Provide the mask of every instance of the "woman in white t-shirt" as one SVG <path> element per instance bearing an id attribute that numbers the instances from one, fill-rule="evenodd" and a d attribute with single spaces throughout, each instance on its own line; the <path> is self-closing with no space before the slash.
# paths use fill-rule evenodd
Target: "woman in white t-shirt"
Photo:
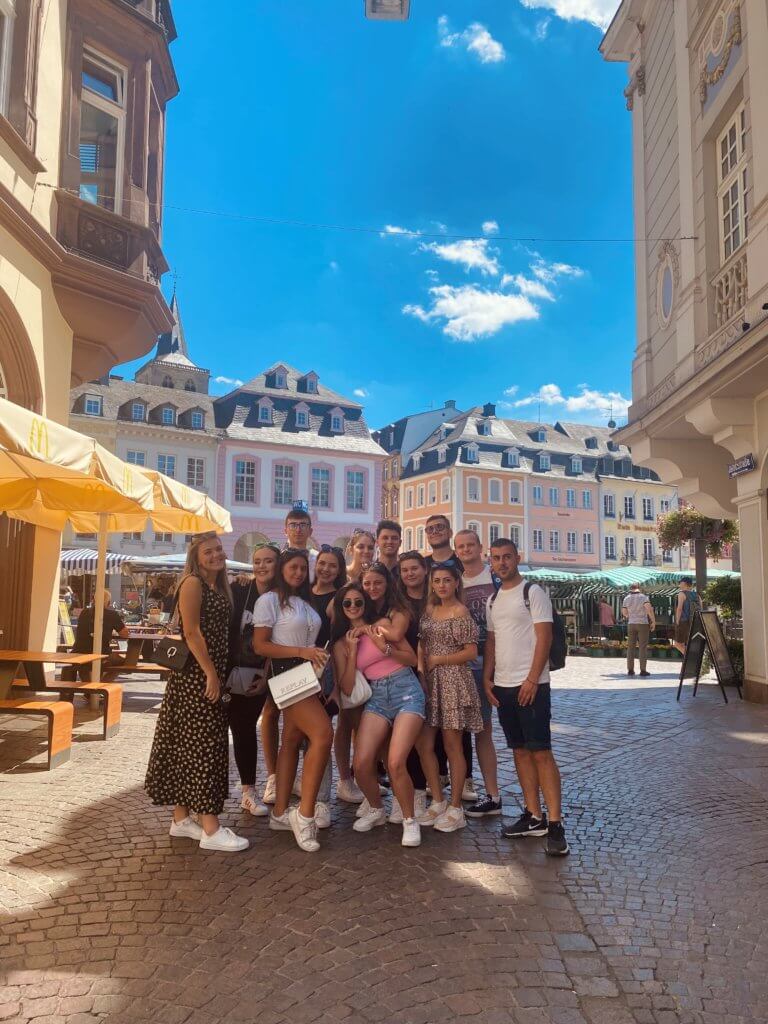
<path id="1" fill-rule="evenodd" d="M 284 709 L 282 738 L 277 767 L 276 801 L 270 819 L 271 829 L 293 831 L 298 845 L 307 852 L 316 852 L 319 848 L 315 818 L 315 805 L 332 744 L 333 732 L 320 695 L 312 695 Z M 272 674 L 278 674 L 306 661 L 311 661 L 319 678 L 328 659 L 327 651 L 314 645 L 321 626 L 321 618 L 309 602 L 309 565 L 306 551 L 288 548 L 279 555 L 275 589 L 261 596 L 255 605 L 253 646 L 257 653 L 272 660 Z M 303 765 L 300 805 L 287 809 L 295 779 L 300 749 L 305 739 L 307 744 Z"/>

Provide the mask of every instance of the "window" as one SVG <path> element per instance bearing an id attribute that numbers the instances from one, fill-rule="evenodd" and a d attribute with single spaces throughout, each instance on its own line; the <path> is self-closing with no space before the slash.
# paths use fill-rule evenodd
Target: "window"
<path id="1" fill-rule="evenodd" d="M 191 423 L 192 429 L 199 430 L 203 429 L 204 423 L 204 416 L 202 412 L 198 411 L 193 411 L 191 415 Z"/>
<path id="2" fill-rule="evenodd" d="M 507 451 L 507 463 L 509 467 L 519 467 L 520 463 L 520 458 L 518 449 L 511 449 Z"/>
<path id="3" fill-rule="evenodd" d="M 173 389 L 174 387 L 173 379 L 170 375 L 166 375 L 163 379 L 162 386 L 165 388 Z"/>
<path id="4" fill-rule="evenodd" d="M 126 461 L 130 464 L 142 467 L 146 465 L 146 453 L 142 451 L 132 450 L 128 450 L 126 456 Z"/>
<path id="5" fill-rule="evenodd" d="M 489 543 L 492 543 L 496 540 L 501 536 L 501 525 L 496 523 L 491 523 L 489 526 Z"/>
<path id="6" fill-rule="evenodd" d="M 616 560 L 616 551 L 615 538 L 611 536 L 605 536 L 605 560 Z"/>
<path id="7" fill-rule="evenodd" d="M 551 460 L 549 454 L 539 454 L 539 471 L 549 471 L 551 467 Z"/>
<path id="8" fill-rule="evenodd" d="M 332 432 L 337 433 L 342 433 L 344 428 L 343 427 L 343 417 L 339 414 L 334 414 L 331 418 L 331 428 Z"/>
<path id="9" fill-rule="evenodd" d="M 326 509 L 330 508 L 330 488 L 331 472 L 330 468 L 320 467 L 313 467 L 311 471 L 311 503 L 314 508 L 321 508 Z"/>
<path id="10" fill-rule="evenodd" d="M 286 376 L 285 372 L 281 370 L 277 370 L 275 373 L 275 388 L 282 389 L 286 388 Z"/>
<path id="11" fill-rule="evenodd" d="M 15 0 L 0 0 L 0 114 L 7 116 L 10 80 L 15 10 Z"/>
<path id="12" fill-rule="evenodd" d="M 438 449 L 438 464 L 444 464 L 446 460 L 446 456 L 447 450 L 445 446 L 440 446 Z"/>
<path id="13" fill-rule="evenodd" d="M 560 493 L 558 488 L 553 487 L 549 489 L 549 502 L 551 506 L 559 506 L 559 493 Z"/>
<path id="14" fill-rule="evenodd" d="M 122 536 L 124 542 L 130 542 L 132 543 L 141 542 L 143 538 L 142 532 L 138 531 L 136 532 L 124 532 Z"/>
<path id="15" fill-rule="evenodd" d="M 87 540 L 97 540 L 97 534 L 93 533 L 76 533 L 76 540 L 82 541 Z"/>
<path id="16" fill-rule="evenodd" d="M 465 450 L 466 462 L 471 463 L 477 463 L 479 460 L 478 449 L 473 445 L 469 445 Z"/>
<path id="17" fill-rule="evenodd" d="M 144 404 L 140 402 L 132 403 L 131 419 L 135 422 L 143 422 L 145 419 L 146 409 Z"/>
<path id="18" fill-rule="evenodd" d="M 405 531 L 405 550 L 412 550 L 413 542 L 413 537 L 412 528 L 408 527 Z"/>
<path id="19" fill-rule="evenodd" d="M 592 510 L 592 492 L 588 490 L 584 490 L 582 493 L 582 507 L 585 509 Z"/>
<path id="20" fill-rule="evenodd" d="M 259 422 L 264 423 L 271 424 L 272 420 L 272 407 L 268 404 L 259 404 Z"/>
<path id="21" fill-rule="evenodd" d="M 175 478 L 176 456 L 169 454 L 158 454 L 157 459 L 157 465 L 158 471 L 171 478 Z"/>
<path id="22" fill-rule="evenodd" d="M 171 406 L 166 406 L 162 410 L 161 419 L 162 425 L 175 425 L 175 411 Z"/>
<path id="23" fill-rule="evenodd" d="M 317 393 L 317 381 L 315 377 L 310 376 L 305 379 L 306 392 L 310 393 Z"/>
<path id="24" fill-rule="evenodd" d="M 633 496 L 628 495 L 624 497 L 624 515 L 625 519 L 635 519 L 635 500 Z"/>
<path id="25" fill-rule="evenodd" d="M 245 460 L 241 459 L 235 461 L 235 479 L 234 498 L 235 502 L 245 502 L 254 503 L 255 497 L 256 463 L 251 460 Z"/>
<path id="26" fill-rule="evenodd" d="M 275 464 L 274 469 L 274 477 L 273 496 L 274 504 L 279 505 L 290 505 L 294 499 L 294 467 L 291 465 Z"/>
<path id="27" fill-rule="evenodd" d="M 559 531 L 553 530 L 549 532 L 549 547 L 551 552 L 560 552 L 560 536 Z"/>
<path id="28" fill-rule="evenodd" d="M 405 494 L 405 505 L 406 509 L 413 509 L 413 487 L 407 487 Z"/>
<path id="29" fill-rule="evenodd" d="M 582 461 L 581 457 L 577 456 L 573 456 L 571 459 L 571 472 L 575 474 L 582 474 Z"/>
<path id="30" fill-rule="evenodd" d="M 543 488 L 539 485 L 534 485 L 532 491 L 533 497 L 533 501 L 534 505 L 543 505 Z"/>
<path id="31" fill-rule="evenodd" d="M 674 554 L 672 550 L 663 550 L 663 562 L 668 563 L 672 563 L 674 560 Z"/>
<path id="32" fill-rule="evenodd" d="M 187 458 L 187 484 L 194 488 L 201 488 L 205 486 L 205 462 L 203 458 Z"/>
<path id="33" fill-rule="evenodd" d="M 301 409 L 296 411 L 296 423 L 297 427 L 302 427 L 306 428 L 308 425 L 308 414 L 306 410 Z"/>
<path id="34" fill-rule="evenodd" d="M 646 521 L 653 521 L 654 517 L 653 512 L 653 498 L 644 497 L 642 500 L 643 520 Z"/>
<path id="35" fill-rule="evenodd" d="M 502 485 L 500 480 L 494 479 L 489 480 L 489 497 L 488 499 L 490 503 L 502 503 Z"/>
<path id="36" fill-rule="evenodd" d="M 79 150 L 80 174 L 79 199 L 120 213 L 122 187 L 125 120 L 125 72 L 112 62 L 88 49 L 84 49 L 82 62 Z"/>
<path id="37" fill-rule="evenodd" d="M 653 538 L 643 538 L 643 558 L 644 562 L 653 562 L 655 558 L 654 543 Z"/>
<path id="38" fill-rule="evenodd" d="M 534 432 L 534 440 L 539 443 L 543 443 L 546 439 L 546 431 L 542 428 L 540 428 Z"/>
<path id="39" fill-rule="evenodd" d="M 85 395 L 84 409 L 85 415 L 96 416 L 102 416 L 102 400 L 100 396 Z"/>
<path id="40" fill-rule="evenodd" d="M 389 463 L 384 461 L 383 466 L 383 479 L 388 481 L 389 475 Z"/>
<path id="41" fill-rule="evenodd" d="M 467 500 L 470 502 L 481 502 L 481 487 L 480 480 L 475 477 L 469 477 L 467 480 Z"/>
<path id="42" fill-rule="evenodd" d="M 365 507 L 365 475 L 363 471 L 355 470 L 348 470 L 346 473 L 346 508 L 349 510 L 357 510 L 362 511 Z"/>
<path id="43" fill-rule="evenodd" d="M 490 421 L 486 419 L 481 421 L 478 426 L 478 433 L 482 436 L 491 436 L 491 425 Z"/>
<path id="44" fill-rule="evenodd" d="M 636 560 L 636 546 L 634 537 L 625 537 L 624 544 L 626 561 L 632 561 Z"/>
<path id="45" fill-rule="evenodd" d="M 593 554 L 593 537 L 591 532 L 585 532 L 582 536 L 582 545 L 584 554 Z"/>
<path id="46" fill-rule="evenodd" d="M 399 511 L 399 498 L 396 490 L 392 495 L 392 514 L 393 518 L 397 518 Z"/>
<path id="47" fill-rule="evenodd" d="M 567 539 L 567 552 L 573 554 L 577 553 L 577 535 L 575 531 L 568 531 L 566 539 Z"/>
<path id="48" fill-rule="evenodd" d="M 748 233 L 748 217 L 747 208 L 749 188 L 746 158 L 746 107 L 742 104 L 717 140 L 717 191 L 720 232 L 720 253 L 721 263 L 725 263 L 744 242 Z"/>
<path id="49" fill-rule="evenodd" d="M 412 457 L 413 467 L 416 472 L 420 469 L 421 456 L 422 458 L 421 453 L 414 453 Z"/>
<path id="50" fill-rule="evenodd" d="M 539 552 L 543 551 L 543 531 L 540 529 L 533 529 L 533 550 Z"/>
<path id="51" fill-rule="evenodd" d="M 441 501 L 444 503 L 449 502 L 451 497 L 451 483 L 449 477 L 442 478 L 441 487 Z"/>
<path id="52" fill-rule="evenodd" d="M 467 529 L 475 533 L 479 538 L 481 535 L 481 527 L 479 523 L 475 521 L 471 521 L 467 523 Z"/>
<path id="53" fill-rule="evenodd" d="M 615 518 L 615 497 L 611 494 L 605 494 L 603 502 L 604 508 L 604 518 Z"/>
<path id="54" fill-rule="evenodd" d="M 157 532 L 157 530 L 154 534 L 154 542 L 160 544 L 171 544 L 173 541 L 173 537 L 172 533 L 166 532 Z"/>
<path id="55" fill-rule="evenodd" d="M 568 488 L 566 491 L 566 506 L 569 508 L 576 508 L 576 493 L 574 489 Z"/>
<path id="56" fill-rule="evenodd" d="M 187 380 L 184 386 L 184 390 L 188 392 L 196 392 L 197 390 L 195 383 L 191 380 Z"/>
<path id="57" fill-rule="evenodd" d="M 510 529 L 510 538 L 515 545 L 519 547 L 520 543 L 520 530 L 518 526 L 512 526 Z"/>
<path id="58" fill-rule="evenodd" d="M 425 488 L 423 484 L 417 487 L 417 507 L 424 507 L 425 503 Z"/>
<path id="59" fill-rule="evenodd" d="M 421 550 L 425 547 L 424 540 L 424 526 L 419 526 L 416 531 L 416 549 Z"/>
<path id="60" fill-rule="evenodd" d="M 511 481 L 509 487 L 509 500 L 511 504 L 519 504 L 521 500 L 520 484 L 516 481 Z"/>
<path id="61" fill-rule="evenodd" d="M 671 509 L 671 499 L 662 498 L 660 501 L 660 513 L 664 514 L 668 513 Z"/>
<path id="62" fill-rule="evenodd" d="M 428 486 L 428 503 L 431 505 L 437 503 L 437 481 L 431 481 Z"/>

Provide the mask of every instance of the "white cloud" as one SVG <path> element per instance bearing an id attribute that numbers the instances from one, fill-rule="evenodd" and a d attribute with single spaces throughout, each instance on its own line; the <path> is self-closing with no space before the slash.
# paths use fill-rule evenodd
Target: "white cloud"
<path id="1" fill-rule="evenodd" d="M 482 231 L 484 235 L 490 235 L 497 234 L 499 230 L 499 225 L 497 221 L 493 220 L 488 220 L 483 222 L 482 227 Z"/>
<path id="2" fill-rule="evenodd" d="M 221 384 L 230 385 L 234 387 L 241 387 L 244 383 L 242 380 L 230 378 L 225 376 L 218 376 L 214 378 L 214 383 Z"/>
<path id="3" fill-rule="evenodd" d="M 396 235 L 400 235 L 413 238 L 419 236 L 421 232 L 412 230 L 399 226 L 386 224 L 380 234 L 383 237 Z"/>
<path id="4" fill-rule="evenodd" d="M 607 29 L 619 5 L 620 0 L 520 0 L 523 6 L 530 9 L 543 9 L 550 10 L 557 16 L 568 21 L 585 21 L 603 31 Z"/>
<path id="5" fill-rule="evenodd" d="M 462 45 L 469 52 L 477 56 L 481 63 L 496 63 L 504 61 L 506 57 L 506 53 L 502 44 L 493 38 L 487 28 L 479 22 L 474 22 L 461 32 L 450 32 L 448 18 L 444 14 L 438 18 L 438 37 L 442 47 L 451 48 Z"/>
<path id="6" fill-rule="evenodd" d="M 499 267 L 496 257 L 488 251 L 488 239 L 465 239 L 459 241 L 442 244 L 438 243 L 422 243 L 419 248 L 423 251 L 430 251 L 445 261 L 462 265 L 467 270 L 476 269 L 487 275 L 498 275 Z"/>
<path id="7" fill-rule="evenodd" d="M 535 39 L 540 41 L 546 39 L 549 27 L 552 18 L 546 17 L 537 22 L 535 27 L 534 34 Z"/>
<path id="8" fill-rule="evenodd" d="M 542 386 L 539 391 L 517 400 L 512 403 L 516 409 L 541 404 L 547 406 L 559 406 L 567 412 L 578 415 L 595 414 L 606 416 L 612 414 L 615 419 L 626 417 L 631 400 L 616 391 L 601 392 L 591 388 L 586 384 L 579 385 L 576 394 L 564 395 L 558 384 L 550 383 Z"/>
<path id="9" fill-rule="evenodd" d="M 516 395 L 519 390 L 519 385 L 513 385 L 508 388 L 504 390 L 504 394 L 509 397 Z"/>
<path id="10" fill-rule="evenodd" d="M 409 304 L 403 307 L 403 313 L 413 316 L 425 323 L 436 321 L 442 323 L 443 333 L 455 340 L 469 342 L 496 334 L 502 327 L 526 320 L 536 320 L 539 315 L 538 309 L 527 297 L 482 289 L 472 285 L 458 287 L 441 285 L 430 288 L 431 306 L 427 311 L 420 305 Z"/>
<path id="11" fill-rule="evenodd" d="M 369 396 L 369 392 L 363 388 L 357 388 L 353 390 L 353 396 L 361 398 L 365 398 Z"/>
<path id="12" fill-rule="evenodd" d="M 559 278 L 580 278 L 584 273 L 581 268 L 560 262 L 547 262 L 537 254 L 533 254 L 535 259 L 529 268 L 529 275 L 521 274 L 504 274 L 501 280 L 501 287 L 514 286 L 521 293 L 530 297 L 554 302 L 555 296 L 552 290 Z"/>
<path id="13" fill-rule="evenodd" d="M 522 274 L 514 274 L 516 275 L 505 274 L 502 278 L 501 284 L 503 288 L 509 285 L 514 285 L 522 294 L 526 294 L 530 297 L 537 298 L 549 301 L 554 301 L 554 295 L 541 280 L 527 278 Z"/>

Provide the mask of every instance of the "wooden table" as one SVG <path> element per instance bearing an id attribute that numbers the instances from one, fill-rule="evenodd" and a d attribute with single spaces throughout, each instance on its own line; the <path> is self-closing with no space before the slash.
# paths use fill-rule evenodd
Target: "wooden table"
<path id="1" fill-rule="evenodd" d="M 100 654 L 84 654 L 53 652 L 43 652 L 16 650 L 0 650 L 0 701 L 10 696 L 11 686 L 21 664 L 32 690 L 43 690 L 49 688 L 45 678 L 44 665 L 50 663 L 61 665 L 78 665 L 91 664 L 108 656 Z"/>
<path id="2" fill-rule="evenodd" d="M 164 634 L 162 632 L 154 630 L 130 630 L 129 626 L 129 635 L 127 639 L 125 666 L 135 666 L 143 655 L 144 647 L 145 642 L 151 644 L 153 649 L 153 641 L 159 640 Z"/>

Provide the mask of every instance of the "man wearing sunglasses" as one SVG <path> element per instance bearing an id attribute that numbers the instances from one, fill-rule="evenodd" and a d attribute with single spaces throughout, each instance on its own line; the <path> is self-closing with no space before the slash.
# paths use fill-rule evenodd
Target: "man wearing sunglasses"
<path id="1" fill-rule="evenodd" d="M 427 541 L 431 549 L 431 554 L 426 556 L 427 567 L 430 572 L 433 564 L 454 563 L 463 574 L 463 564 L 452 547 L 452 531 L 448 518 L 441 514 L 436 514 L 429 517 L 426 522 L 425 531 Z"/>
<path id="2" fill-rule="evenodd" d="M 379 561 L 385 565 L 393 579 L 397 579 L 399 575 L 398 555 L 402 539 L 402 529 L 399 523 L 393 520 L 384 519 L 379 522 L 376 529 L 376 538 L 379 554 Z"/>

